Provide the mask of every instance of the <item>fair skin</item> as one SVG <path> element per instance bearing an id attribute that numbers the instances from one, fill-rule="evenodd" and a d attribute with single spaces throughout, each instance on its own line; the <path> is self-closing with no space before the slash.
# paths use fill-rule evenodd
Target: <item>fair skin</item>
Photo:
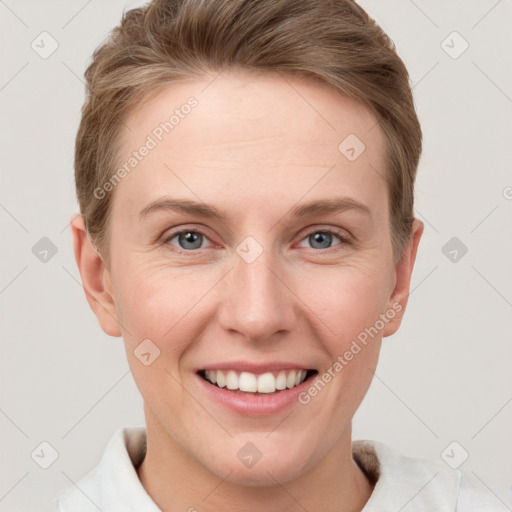
<path id="1" fill-rule="evenodd" d="M 131 113 L 126 122 L 130 129 L 123 134 L 122 163 L 172 111 L 194 95 L 199 104 L 116 186 L 110 222 L 110 269 L 106 267 L 88 239 L 81 215 L 72 220 L 75 254 L 88 301 L 105 333 L 123 337 L 132 374 L 143 398 L 148 440 L 146 457 L 137 472 L 144 487 L 161 510 L 237 511 L 361 511 L 373 489 L 351 455 L 351 421 L 370 385 L 377 363 L 382 338 L 397 331 L 407 303 L 411 275 L 424 224 L 417 220 L 398 264 L 394 261 L 391 243 L 388 194 L 384 180 L 384 137 L 375 117 L 364 107 L 327 86 L 303 79 L 267 74 L 232 73 L 174 84 Z M 264 364 L 282 360 L 324 374 L 361 333 L 398 302 L 402 308 L 365 347 L 307 404 L 296 402 L 274 413 L 253 415 L 237 412 L 211 397 L 197 369 L 243 360 Z M 139 213 L 149 204 L 164 197 L 206 203 L 226 212 L 223 220 L 160 208 L 141 218 Z M 295 218 L 291 209 L 311 201 L 348 198 L 367 207 Z M 337 148 L 348 134 L 356 134 L 367 149 L 351 162 Z M 133 353 L 143 339 L 150 339 L 160 350 L 160 356 L 146 367 Z M 250 235 L 263 251 L 250 263 L 240 256 L 236 248 Z M 263 456 L 248 468 L 236 454 L 250 441 Z M 178 230 L 206 232 L 197 239 L 176 236 Z"/>

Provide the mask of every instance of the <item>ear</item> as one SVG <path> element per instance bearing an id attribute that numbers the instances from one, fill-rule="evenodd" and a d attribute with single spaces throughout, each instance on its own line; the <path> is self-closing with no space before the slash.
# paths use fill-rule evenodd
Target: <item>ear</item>
<path id="1" fill-rule="evenodd" d="M 407 305 L 409 294 L 411 277 L 418 247 L 424 228 L 424 223 L 416 218 L 413 223 L 411 235 L 402 252 L 402 256 L 399 262 L 395 266 L 395 286 L 388 303 L 388 311 L 395 311 L 395 315 L 385 326 L 383 330 L 383 337 L 389 336 L 395 333 L 399 328 Z"/>
<path id="2" fill-rule="evenodd" d="M 101 257 L 92 244 L 87 234 L 83 215 L 77 215 L 72 218 L 71 223 L 75 258 L 81 277 L 83 286 L 88 303 L 95 314 L 104 332 L 110 336 L 121 337 L 121 331 L 117 316 L 110 278 L 110 272 L 107 270 Z"/>

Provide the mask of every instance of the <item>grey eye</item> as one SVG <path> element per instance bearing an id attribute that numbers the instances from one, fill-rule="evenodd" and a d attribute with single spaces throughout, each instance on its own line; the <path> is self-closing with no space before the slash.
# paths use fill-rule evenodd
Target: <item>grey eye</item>
<path id="1" fill-rule="evenodd" d="M 177 233 L 171 238 L 169 238 L 168 243 L 172 243 L 173 239 L 177 239 L 179 247 L 185 250 L 192 250 L 201 248 L 201 246 L 204 240 L 204 235 L 196 231 L 188 230 Z"/>
<path id="2" fill-rule="evenodd" d="M 330 233 L 321 231 L 317 231 L 307 236 L 308 240 L 313 248 L 324 249 L 328 248 L 331 246 L 333 239 L 333 235 Z"/>

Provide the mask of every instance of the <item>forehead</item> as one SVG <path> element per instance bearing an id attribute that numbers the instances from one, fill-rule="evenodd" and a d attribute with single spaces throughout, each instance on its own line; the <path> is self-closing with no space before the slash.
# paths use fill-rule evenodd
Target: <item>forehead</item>
<path id="1" fill-rule="evenodd" d="M 308 146 L 321 144 L 335 146 L 350 130 L 366 142 L 376 142 L 380 135 L 375 116 L 362 104 L 338 91 L 332 86 L 318 80 L 288 76 L 281 73 L 257 73 L 233 71 L 227 74 L 208 76 L 195 80 L 180 81 L 168 86 L 162 86 L 151 93 L 150 98 L 128 115 L 122 137 L 125 149 L 134 142 L 134 137 L 140 139 L 151 133 L 157 138 L 177 139 L 181 132 L 186 132 L 188 142 L 197 146 L 198 142 L 222 144 L 229 143 L 221 137 L 226 131 L 232 131 L 232 139 L 242 141 L 260 136 L 265 139 L 278 134 Z M 187 116 L 201 123 L 202 131 L 194 136 L 187 128 Z M 170 121 L 167 131 L 163 125 Z"/>
<path id="2" fill-rule="evenodd" d="M 139 157 L 118 189 L 126 189 L 126 194 L 136 195 L 142 202 L 154 198 L 156 188 L 162 193 L 178 188 L 192 198 L 194 192 L 222 198 L 245 201 L 250 194 L 254 199 L 259 191 L 267 198 L 270 191 L 282 198 L 289 194 L 296 202 L 309 188 L 314 196 L 343 185 L 348 193 L 358 193 L 361 199 L 376 200 L 370 196 L 383 187 L 385 141 L 375 116 L 364 106 L 340 93 L 334 87 L 316 81 L 273 73 L 259 74 L 244 72 L 233 72 L 173 84 L 162 88 L 126 118 L 118 166 L 125 165 L 134 153 L 146 146 L 145 156 Z"/>

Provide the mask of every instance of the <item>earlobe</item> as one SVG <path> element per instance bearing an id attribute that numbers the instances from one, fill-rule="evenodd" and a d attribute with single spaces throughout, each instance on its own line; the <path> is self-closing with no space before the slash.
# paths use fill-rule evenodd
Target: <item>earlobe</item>
<path id="1" fill-rule="evenodd" d="M 398 329 L 401 323 L 407 304 L 410 291 L 410 283 L 419 243 L 424 229 L 424 225 L 422 221 L 415 219 L 413 225 L 411 235 L 402 252 L 402 258 L 395 266 L 395 275 L 396 279 L 394 289 L 389 299 L 388 308 L 389 311 L 393 310 L 395 314 L 391 320 L 387 323 L 383 330 L 383 337 L 389 336 L 395 333 Z"/>
<path id="2" fill-rule="evenodd" d="M 95 314 L 104 332 L 110 336 L 119 337 L 122 335 L 118 319 L 113 295 L 110 284 L 109 274 L 100 255 L 96 250 L 90 240 L 87 234 L 83 215 L 77 215 L 72 217 L 71 224 L 75 258 L 81 277 L 86 298 L 91 308 Z"/>

